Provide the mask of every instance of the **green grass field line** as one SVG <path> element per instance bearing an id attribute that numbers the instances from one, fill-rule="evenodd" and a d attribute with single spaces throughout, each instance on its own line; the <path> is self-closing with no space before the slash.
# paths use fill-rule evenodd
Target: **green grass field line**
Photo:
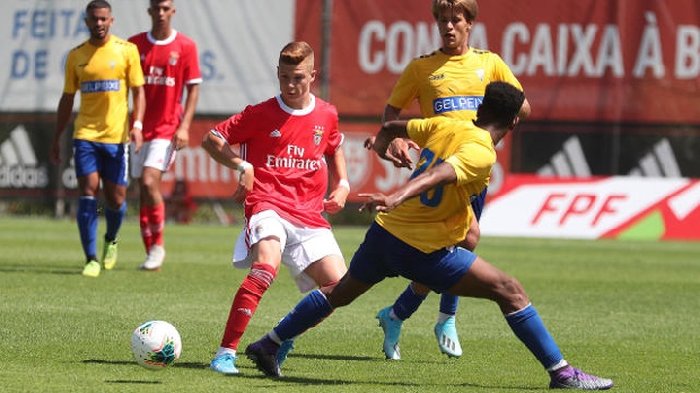
<path id="1" fill-rule="evenodd" d="M 208 364 L 217 347 L 233 295 L 245 272 L 231 268 L 230 257 L 239 226 L 168 225 L 166 237 L 167 259 L 162 273 L 141 272 L 136 269 L 144 257 L 136 221 L 126 221 L 121 234 L 118 267 L 94 280 L 80 276 L 83 258 L 74 221 L 0 216 L 0 392 L 452 392 L 527 392 L 547 390 L 548 376 L 511 333 L 495 305 L 485 300 L 462 299 L 457 324 L 465 356 L 451 360 L 439 354 L 432 331 L 438 308 L 438 296 L 432 295 L 405 326 L 401 337 L 402 361 L 386 362 L 381 351 L 382 335 L 374 317 L 378 309 L 390 304 L 407 283 L 399 278 L 385 280 L 350 306 L 336 311 L 329 319 L 300 338 L 283 370 L 286 376 L 278 380 L 263 378 L 245 357 L 237 363 L 243 375 L 228 378 L 209 371 Z M 700 243 L 611 240 L 592 241 L 483 238 L 478 250 L 480 255 L 520 279 L 566 357 L 573 364 L 615 380 L 617 392 L 700 392 Z M 129 344 L 131 330 L 148 319 L 164 319 L 176 325 L 183 339 L 183 355 L 172 368 L 157 373 L 144 369 L 132 362 Z M 241 349 L 271 328 L 301 297 L 284 267 L 262 302 L 241 344 Z M 348 261 L 364 235 L 366 227 L 339 227 L 334 230 Z"/>

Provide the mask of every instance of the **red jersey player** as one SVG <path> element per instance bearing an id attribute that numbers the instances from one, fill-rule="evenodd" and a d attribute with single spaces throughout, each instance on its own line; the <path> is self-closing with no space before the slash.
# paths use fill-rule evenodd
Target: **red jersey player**
<path id="1" fill-rule="evenodd" d="M 138 46 L 145 80 L 146 111 L 142 126 L 143 130 L 144 146 L 139 152 L 131 152 L 131 176 L 139 180 L 140 196 L 140 225 L 142 238 L 147 254 L 146 260 L 138 267 L 143 270 L 158 271 L 162 265 L 165 255 L 163 235 L 165 220 L 165 206 L 160 189 L 161 177 L 174 161 L 176 151 L 187 146 L 189 138 L 188 132 L 194 113 L 199 93 L 199 85 L 202 81 L 195 42 L 171 27 L 171 20 L 176 11 L 173 0 L 151 0 L 148 12 L 152 21 L 152 30 L 132 36 L 129 40 Z M 188 91 L 183 111 L 182 101 L 184 88 Z"/>
<path id="2" fill-rule="evenodd" d="M 236 352 L 241 338 L 262 296 L 274 279 L 281 263 L 288 267 L 301 291 L 309 291 L 313 286 L 324 287 L 334 286 L 347 270 L 341 252 L 322 212 L 335 213 L 342 209 L 349 192 L 344 156 L 340 147 L 343 137 L 338 130 L 338 116 L 335 107 L 310 94 L 310 86 L 315 78 L 313 49 L 305 42 L 292 42 L 284 47 L 279 55 L 278 75 L 280 95 L 258 104 L 246 107 L 242 112 L 217 125 L 204 139 L 202 145 L 217 162 L 240 172 L 239 191 L 247 192 L 244 203 L 246 222 L 243 242 L 237 246 L 236 254 L 242 254 L 250 265 L 250 271 L 235 295 L 219 350 L 211 363 L 211 369 L 224 374 L 236 374 Z M 323 199 L 327 189 L 329 169 L 333 183 L 329 199 Z M 232 144 L 240 144 L 240 156 L 231 149 Z"/>

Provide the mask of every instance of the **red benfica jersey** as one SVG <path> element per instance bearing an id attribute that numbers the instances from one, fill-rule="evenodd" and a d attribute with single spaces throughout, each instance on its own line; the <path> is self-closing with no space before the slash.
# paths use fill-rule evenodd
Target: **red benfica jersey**
<path id="1" fill-rule="evenodd" d="M 311 104 L 305 109 L 295 110 L 285 105 L 281 98 L 277 96 L 261 103 L 247 107 L 240 113 L 218 124 L 214 129 L 223 135 L 229 144 L 240 144 L 241 157 L 254 166 L 255 176 L 253 189 L 245 198 L 245 214 L 248 218 L 262 210 L 274 210 L 282 217 L 297 225 L 312 228 L 331 227 L 322 215 L 323 207 L 322 202 L 327 189 L 328 171 L 324 155 L 333 155 L 343 141 L 338 129 L 338 114 L 334 106 L 313 96 Z"/>
<path id="2" fill-rule="evenodd" d="M 182 100 L 184 86 L 188 84 L 198 84 L 202 82 L 198 59 L 196 44 L 193 40 L 174 29 L 170 37 L 161 41 L 156 40 L 149 32 L 144 32 L 131 37 L 129 41 L 137 45 L 140 56 L 145 82 L 146 107 L 143 132 L 144 141 L 149 141 L 155 139 L 171 139 L 180 123 L 183 112 Z"/>

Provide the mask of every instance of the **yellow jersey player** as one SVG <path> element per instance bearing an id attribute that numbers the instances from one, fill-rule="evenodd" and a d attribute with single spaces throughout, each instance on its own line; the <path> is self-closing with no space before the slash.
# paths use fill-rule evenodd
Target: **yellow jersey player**
<path id="1" fill-rule="evenodd" d="M 113 18 L 110 4 L 103 0 L 94 0 L 87 4 L 85 22 L 90 33 L 89 39 L 69 52 L 66 60 L 64 90 L 58 105 L 56 127 L 51 153 L 53 163 L 60 163 L 60 141 L 71 115 L 76 92 L 80 91 L 80 107 L 74 123 L 73 144 L 74 160 L 80 195 L 77 214 L 77 222 L 86 262 L 82 274 L 89 277 L 98 277 L 102 268 L 96 256 L 98 219 L 97 206 L 97 196 L 101 181 L 104 189 L 106 228 L 102 258 L 103 267 L 107 270 L 114 268 L 117 260 L 117 237 L 126 209 L 126 193 L 128 181 L 128 156 L 126 144 L 131 138 L 138 149 L 142 142 L 141 128 L 145 105 L 143 90 L 144 80 L 136 46 L 109 33 Z M 128 94 L 131 90 L 134 105 L 132 126 L 129 131 L 128 106 Z"/>
<path id="2" fill-rule="evenodd" d="M 413 60 L 403 71 L 391 93 L 383 114 L 384 121 L 399 119 L 400 112 L 417 100 L 423 118 L 439 116 L 464 120 L 473 120 L 476 116 L 476 111 L 483 98 L 486 86 L 493 81 L 507 82 L 522 91 L 521 85 L 508 66 L 496 53 L 470 47 L 468 43 L 470 33 L 478 13 L 477 0 L 433 0 L 432 13 L 438 26 L 442 41 L 442 48 Z M 380 310 L 377 317 L 384 332 L 383 350 L 387 359 L 400 360 L 399 341 L 402 323 L 416 311 L 430 291 L 427 287 L 414 282 L 409 284 L 393 305 Z M 441 297 L 439 313 L 434 330 L 440 351 L 453 358 L 463 355 L 455 324 L 458 298 L 444 293 Z M 470 198 L 475 217 L 464 240 L 459 240 L 459 245 L 473 251 L 479 239 L 479 228 L 478 223 L 485 201 L 487 183 Z M 411 167 L 413 163 L 408 153 L 409 142 L 397 138 L 385 158 L 397 166 Z M 525 98 L 518 114 L 522 119 L 530 114 L 530 106 Z M 493 140 L 496 145 L 500 140 Z"/>

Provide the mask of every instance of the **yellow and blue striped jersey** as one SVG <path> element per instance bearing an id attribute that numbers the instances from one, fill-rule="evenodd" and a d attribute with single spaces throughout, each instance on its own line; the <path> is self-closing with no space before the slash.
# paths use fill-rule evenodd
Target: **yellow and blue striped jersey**
<path id="1" fill-rule="evenodd" d="M 123 143 L 128 141 L 128 96 L 129 88 L 144 85 L 144 80 L 137 48 L 134 44 L 112 35 L 104 45 L 97 47 L 86 41 L 70 51 L 66 59 L 64 93 L 73 94 L 80 90 L 80 108 L 74 124 L 74 138 L 84 140 L 106 143 Z"/>
<path id="2" fill-rule="evenodd" d="M 444 116 L 466 120 L 473 120 L 476 116 L 476 110 L 482 101 L 486 86 L 493 81 L 507 82 L 522 90 L 522 86 L 504 61 L 496 54 L 489 51 L 470 48 L 464 55 L 448 55 L 438 50 L 430 54 L 412 60 L 401 75 L 392 91 L 387 103 L 397 108 L 405 109 L 409 107 L 414 99 L 418 100 L 422 117 Z"/>
<path id="3" fill-rule="evenodd" d="M 473 213 L 469 206 L 471 196 L 477 195 L 488 185 L 491 169 L 496 160 L 496 154 L 490 134 L 477 126 L 470 120 L 461 120 L 439 116 L 431 118 L 409 120 L 407 128 L 409 137 L 422 148 L 421 155 L 411 178 L 416 176 L 435 165 L 446 162 L 454 168 L 458 180 L 454 183 L 438 186 L 404 202 L 395 209 L 387 213 L 379 213 L 376 218 L 376 222 L 392 234 L 408 244 L 426 253 L 453 245 L 465 238 L 468 227 L 463 224 L 471 221 Z"/>

